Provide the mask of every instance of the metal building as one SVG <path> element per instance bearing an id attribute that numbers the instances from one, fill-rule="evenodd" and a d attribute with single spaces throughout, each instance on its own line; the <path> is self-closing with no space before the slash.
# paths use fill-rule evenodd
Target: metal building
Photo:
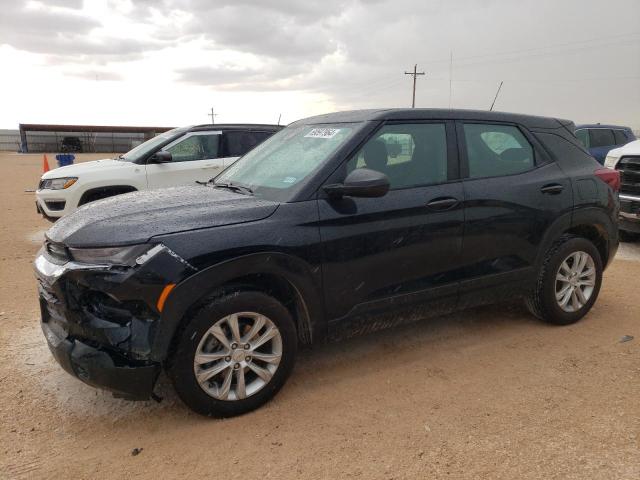
<path id="1" fill-rule="evenodd" d="M 160 133 L 170 130 L 173 127 L 148 127 L 114 126 L 59 125 L 43 124 L 19 124 L 20 142 L 20 152 L 25 153 L 52 152 L 96 152 L 123 153 Z"/>

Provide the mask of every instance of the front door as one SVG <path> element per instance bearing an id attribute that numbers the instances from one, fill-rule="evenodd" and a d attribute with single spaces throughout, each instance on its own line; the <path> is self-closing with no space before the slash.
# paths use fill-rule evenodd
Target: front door
<path id="1" fill-rule="evenodd" d="M 161 150 L 172 153 L 172 161 L 167 163 L 147 163 L 146 169 L 148 189 L 184 185 L 193 185 L 197 181 L 205 182 L 211 179 L 221 172 L 224 167 L 224 159 L 220 157 L 221 131 L 204 131 L 202 132 L 191 132 L 169 144 Z"/>
<path id="2" fill-rule="evenodd" d="M 463 230 L 462 185 L 457 179 L 457 160 L 453 123 L 414 123 L 385 124 L 337 173 L 344 178 L 352 169 L 365 167 L 385 173 L 390 179 L 391 190 L 382 198 L 359 198 L 347 197 L 337 200 L 322 197 L 319 201 L 320 232 L 323 245 L 323 280 L 326 310 L 331 335 L 341 336 L 352 328 L 363 331 L 450 310 L 455 305 L 457 292 L 457 276 Z M 392 312 L 386 320 L 375 314 Z"/>

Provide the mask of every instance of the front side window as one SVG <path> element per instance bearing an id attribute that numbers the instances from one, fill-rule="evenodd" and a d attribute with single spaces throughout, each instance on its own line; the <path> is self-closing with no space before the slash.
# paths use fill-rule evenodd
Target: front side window
<path id="1" fill-rule="evenodd" d="M 464 124 L 464 130 L 470 178 L 477 178 L 516 174 L 532 169 L 534 165 L 534 152 L 531 144 L 516 126 L 489 124 L 477 124 Z"/>
<path id="2" fill-rule="evenodd" d="M 194 161 L 218 158 L 219 142 L 220 138 L 220 134 L 196 134 L 190 135 L 163 149 L 172 154 L 172 161 L 177 162 Z"/>
<path id="3" fill-rule="evenodd" d="M 177 138 L 185 132 L 187 128 L 176 128 L 160 134 L 141 144 L 119 157 L 120 160 L 132 162 L 140 161 L 144 158 L 152 153 L 164 144 L 169 143 L 172 139 Z"/>
<path id="4" fill-rule="evenodd" d="M 575 135 L 585 148 L 590 148 L 589 131 L 586 129 L 578 129 L 580 130 L 576 130 Z"/>
<path id="5" fill-rule="evenodd" d="M 322 166 L 338 148 L 345 144 L 364 125 L 360 123 L 339 123 L 337 124 L 295 125 L 285 128 L 254 148 L 216 178 L 216 183 L 230 183 L 250 188 L 256 195 L 279 201 L 287 201 L 299 185 Z"/>
<path id="6" fill-rule="evenodd" d="M 611 146 L 616 144 L 615 141 L 613 132 L 611 129 L 599 128 L 590 129 L 590 146 L 591 148 Z"/>
<path id="7" fill-rule="evenodd" d="M 389 179 L 391 189 L 405 188 L 415 186 L 441 183 L 447 181 L 447 152 L 446 129 L 444 124 L 401 124 L 387 125 L 381 128 L 376 135 L 365 144 L 347 164 L 348 173 L 357 168 L 366 168 L 378 171 L 385 174 Z"/>

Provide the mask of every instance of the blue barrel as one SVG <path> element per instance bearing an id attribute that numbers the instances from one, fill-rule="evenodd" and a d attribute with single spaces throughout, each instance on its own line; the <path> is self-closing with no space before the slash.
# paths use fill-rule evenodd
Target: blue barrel
<path id="1" fill-rule="evenodd" d="M 57 154 L 56 157 L 57 162 L 59 167 L 70 165 L 74 163 L 75 157 L 73 154 Z"/>

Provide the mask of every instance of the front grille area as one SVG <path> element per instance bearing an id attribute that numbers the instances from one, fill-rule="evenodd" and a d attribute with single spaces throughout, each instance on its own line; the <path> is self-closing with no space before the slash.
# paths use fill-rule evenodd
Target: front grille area
<path id="1" fill-rule="evenodd" d="M 64 201 L 45 201 L 46 206 L 51 210 L 54 211 L 59 211 L 64 210 L 66 202 Z"/>
<path id="2" fill-rule="evenodd" d="M 634 195 L 640 195 L 640 156 L 623 156 L 616 165 L 616 168 L 620 173 L 621 184 L 620 193 Z"/>
<path id="3" fill-rule="evenodd" d="M 119 301 L 103 292 L 92 289 L 83 282 L 79 282 L 72 278 L 62 278 L 51 284 L 46 279 L 38 277 L 38 284 L 42 321 L 60 337 L 80 341 L 95 348 L 107 350 L 112 353 L 131 360 L 146 360 L 151 350 L 152 334 L 159 316 L 142 301 L 134 300 Z"/>

